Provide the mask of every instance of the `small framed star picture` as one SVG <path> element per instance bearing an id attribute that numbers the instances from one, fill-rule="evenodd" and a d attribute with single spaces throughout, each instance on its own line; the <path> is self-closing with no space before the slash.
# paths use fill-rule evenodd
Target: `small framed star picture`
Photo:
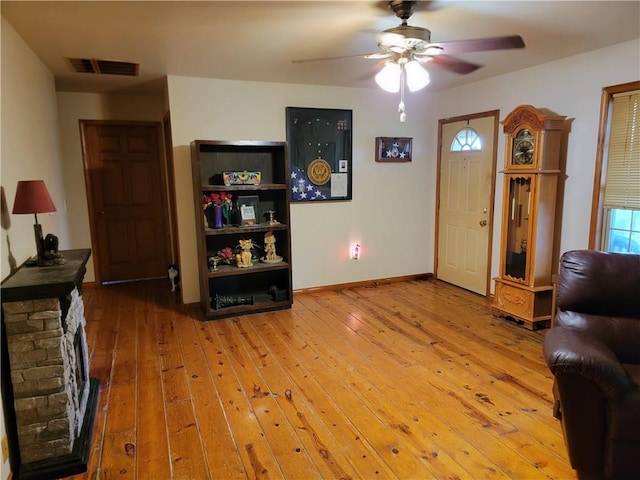
<path id="1" fill-rule="evenodd" d="M 412 138 L 408 137 L 376 137 L 376 162 L 410 162 L 412 159 Z"/>

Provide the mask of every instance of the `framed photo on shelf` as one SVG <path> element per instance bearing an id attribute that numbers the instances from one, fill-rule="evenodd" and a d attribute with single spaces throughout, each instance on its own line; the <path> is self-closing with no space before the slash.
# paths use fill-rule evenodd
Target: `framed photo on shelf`
<path id="1" fill-rule="evenodd" d="M 254 208 L 252 205 L 242 205 L 240 208 L 241 221 L 241 225 L 256 225 L 256 216 Z"/>
<path id="2" fill-rule="evenodd" d="M 286 107 L 287 142 L 289 147 L 291 168 L 291 202 L 343 201 L 352 199 L 352 110 Z"/>
<path id="3" fill-rule="evenodd" d="M 376 162 L 410 162 L 412 159 L 412 137 L 376 137 Z"/>
<path id="4" fill-rule="evenodd" d="M 259 197 L 256 195 L 251 195 L 247 196 L 237 196 L 237 203 L 240 213 L 240 226 L 254 225 L 259 223 L 258 218 L 259 212 L 258 208 L 259 204 Z"/>

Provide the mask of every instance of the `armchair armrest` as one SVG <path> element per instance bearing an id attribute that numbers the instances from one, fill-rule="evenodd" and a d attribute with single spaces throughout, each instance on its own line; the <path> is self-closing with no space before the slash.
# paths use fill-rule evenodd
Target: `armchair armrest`
<path id="1" fill-rule="evenodd" d="M 606 398 L 618 400 L 634 387 L 634 383 L 622 366 L 616 356 L 607 345 L 585 331 L 569 327 L 556 326 L 550 329 L 544 340 L 543 351 L 546 362 L 553 375 L 571 374 L 578 375 L 598 385 Z"/>

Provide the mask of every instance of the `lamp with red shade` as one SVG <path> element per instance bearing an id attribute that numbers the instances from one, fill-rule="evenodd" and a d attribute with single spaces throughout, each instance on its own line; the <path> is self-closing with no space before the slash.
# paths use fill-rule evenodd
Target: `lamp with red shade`
<path id="1" fill-rule="evenodd" d="M 44 242 L 41 225 L 38 223 L 37 214 L 55 212 L 56 208 L 51 198 L 43 180 L 30 180 L 26 181 L 19 181 L 17 187 L 13 210 L 12 213 L 17 214 L 29 214 L 33 213 L 35 217 L 34 231 L 37 250 L 37 263 L 40 267 L 46 265 Z M 55 261 L 53 264 L 60 263 Z"/>

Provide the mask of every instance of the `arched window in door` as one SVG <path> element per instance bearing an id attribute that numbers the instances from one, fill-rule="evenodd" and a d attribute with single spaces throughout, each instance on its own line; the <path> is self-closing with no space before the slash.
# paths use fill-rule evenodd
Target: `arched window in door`
<path id="1" fill-rule="evenodd" d="M 476 150 L 482 150 L 482 142 L 480 137 L 476 131 L 469 127 L 465 127 L 459 131 L 454 138 L 451 144 L 450 151 L 453 152 Z"/>

